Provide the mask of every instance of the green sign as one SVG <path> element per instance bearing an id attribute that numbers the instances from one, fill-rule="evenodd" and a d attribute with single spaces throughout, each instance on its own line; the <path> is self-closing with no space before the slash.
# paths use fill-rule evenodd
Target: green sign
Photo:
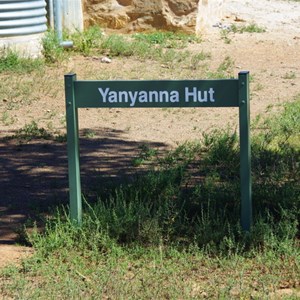
<path id="1" fill-rule="evenodd" d="M 142 107 L 146 108 L 151 107 L 238 107 L 238 80 L 207 80 L 198 81 L 194 80 L 186 81 L 102 81 L 74 81 L 74 91 L 76 95 L 76 108 L 87 107 L 97 107 L 102 108 L 106 107 L 125 108 Z"/>
<path id="2" fill-rule="evenodd" d="M 78 122 L 78 108 L 127 108 L 182 107 L 239 107 L 240 137 L 240 170 L 241 192 L 241 224 L 243 229 L 248 231 L 251 225 L 252 217 L 251 176 L 250 163 L 251 159 L 250 148 L 250 134 L 249 125 L 250 121 L 249 100 L 249 72 L 240 72 L 238 79 L 202 80 L 164 80 L 142 81 L 80 81 L 76 79 L 76 74 L 69 74 L 65 75 L 65 83 L 67 126 L 68 155 L 69 175 L 70 205 L 70 218 L 81 224 L 82 216 L 82 208 L 80 174 L 79 153 Z"/>

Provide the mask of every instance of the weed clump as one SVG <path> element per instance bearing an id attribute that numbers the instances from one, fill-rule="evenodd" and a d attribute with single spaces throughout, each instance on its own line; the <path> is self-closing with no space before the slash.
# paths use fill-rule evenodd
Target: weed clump
<path id="1" fill-rule="evenodd" d="M 300 154 L 299 143 L 293 143 L 298 133 L 299 121 L 296 113 L 299 109 L 299 100 L 285 106 L 282 114 L 265 121 L 271 128 L 255 136 L 252 143 L 252 162 L 254 217 L 254 223 L 251 232 L 245 235 L 239 226 L 240 206 L 239 169 L 239 140 L 237 134 L 228 130 L 217 130 L 204 134 L 201 143 L 187 143 L 170 152 L 163 158 L 159 157 L 156 151 L 144 145 L 141 149 L 140 156 L 135 159 L 136 166 L 140 166 L 150 161 L 153 168 L 148 174 L 136 177 L 131 183 L 122 185 L 104 193 L 99 189 L 99 199 L 93 204 L 85 203 L 84 221 L 72 248 L 79 241 L 85 240 L 85 245 L 89 248 L 93 247 L 91 240 L 80 235 L 91 234 L 97 236 L 102 234 L 120 245 L 158 246 L 162 244 L 182 248 L 193 244 L 202 249 L 207 249 L 211 253 L 217 254 L 235 251 L 239 253 L 270 247 L 274 240 L 279 244 L 283 241 L 295 242 L 295 237 L 299 234 L 300 190 L 300 177 L 299 168 Z M 60 219 L 58 223 L 63 226 L 64 222 Z M 263 233 L 261 228 L 266 228 Z"/>
<path id="2" fill-rule="evenodd" d="M 187 51 L 182 53 L 174 50 L 182 50 L 190 43 L 201 42 L 193 35 L 189 35 L 181 33 L 165 32 L 140 33 L 128 36 L 115 34 L 106 35 L 98 26 L 93 26 L 82 32 L 76 32 L 72 34 L 64 33 L 64 38 L 73 41 L 74 46 L 69 49 L 63 49 L 54 31 L 49 31 L 43 40 L 43 54 L 47 63 L 56 63 L 61 61 L 67 57 L 67 54 L 78 53 L 87 56 L 105 55 L 111 57 L 129 57 L 134 56 L 138 58 L 157 60 L 166 63 L 172 62 L 172 64 L 185 60 L 191 56 Z M 200 61 L 210 57 L 207 53 L 202 52 L 198 55 L 192 56 L 193 65 L 195 65 Z"/>
<path id="3" fill-rule="evenodd" d="M 31 58 L 21 57 L 18 53 L 11 50 L 6 50 L 8 51 L 4 51 L 0 52 L 0 73 L 3 72 L 9 72 L 26 73 L 33 72 L 33 71 L 42 69 L 44 65 L 42 60 L 40 59 L 35 59 Z"/>

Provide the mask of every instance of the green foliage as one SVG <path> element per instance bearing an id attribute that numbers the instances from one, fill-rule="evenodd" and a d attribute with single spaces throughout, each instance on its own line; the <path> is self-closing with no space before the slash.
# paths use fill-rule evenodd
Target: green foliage
<path id="1" fill-rule="evenodd" d="M 226 56 L 224 60 L 220 65 L 217 70 L 218 72 L 222 74 L 223 73 L 228 72 L 233 68 L 234 64 L 234 62 L 231 57 L 227 56 Z"/>
<path id="2" fill-rule="evenodd" d="M 9 50 L 5 51 L 2 51 L 2 53 L 0 53 L 0 72 L 12 72 L 25 73 L 32 72 L 36 70 L 42 69 L 43 65 L 43 63 L 41 59 L 37 59 L 27 58 L 22 57 L 17 53 L 13 51 Z"/>
<path id="3" fill-rule="evenodd" d="M 88 55 L 93 54 L 93 52 L 101 47 L 101 43 L 103 39 L 103 34 L 101 28 L 97 26 L 92 26 L 82 32 L 78 31 L 72 34 L 64 33 L 62 38 L 65 40 L 71 40 L 73 43 L 73 47 L 67 50 L 63 48 L 60 44 L 57 33 L 54 31 L 48 31 L 45 36 L 43 40 L 43 53 L 46 63 L 55 63 L 59 62 L 63 60 L 67 57 L 67 51 L 69 52 L 80 53 L 84 55 Z"/>
<path id="4" fill-rule="evenodd" d="M 265 127 L 269 129 L 266 133 L 264 132 L 257 137 L 263 143 L 270 148 L 276 149 L 280 151 L 284 151 L 286 147 L 293 146 L 292 148 L 299 148 L 300 133 L 300 95 L 293 102 L 284 104 L 283 107 L 283 111 L 279 114 L 271 117 L 265 120 L 263 120 L 263 124 L 257 124 L 258 127 Z"/>
<path id="5" fill-rule="evenodd" d="M 182 167 L 186 167 L 188 163 L 189 163 L 194 159 L 195 159 L 197 155 L 200 155 L 201 149 L 201 144 L 197 142 L 187 142 L 183 144 L 178 146 L 175 150 L 171 151 L 168 152 L 164 157 L 159 160 L 160 163 L 163 168 L 170 168 L 179 166 Z"/>
<path id="6" fill-rule="evenodd" d="M 167 32 L 161 31 L 154 31 L 156 32 L 144 33 L 138 33 L 133 35 L 133 38 L 137 40 L 137 41 L 141 41 L 152 45 L 159 45 L 163 47 L 164 48 L 174 48 L 178 49 L 186 47 L 188 43 L 195 42 L 199 42 L 199 39 L 194 35 L 190 35 L 182 33 Z"/>
<path id="7" fill-rule="evenodd" d="M 176 216 L 177 210 L 174 198 L 178 191 L 178 182 L 180 182 L 181 176 L 180 170 L 173 170 L 162 172 L 151 172 L 146 177 L 138 178 L 134 183 L 115 190 L 107 197 L 99 200 L 93 208 L 93 215 L 96 216 L 101 228 L 107 228 L 107 234 L 119 243 L 143 243 L 153 245 L 159 245 L 161 238 L 167 239 L 171 238 L 170 224 L 176 221 Z"/>
<path id="8" fill-rule="evenodd" d="M 4 111 L 2 114 L 1 119 L 2 123 L 6 126 L 13 124 L 15 122 L 15 118 L 10 116 L 11 115 L 7 112 L 9 111 Z"/>
<path id="9" fill-rule="evenodd" d="M 43 128 L 39 128 L 37 123 L 34 121 L 33 121 L 29 124 L 27 124 L 17 132 L 16 137 L 28 140 L 34 139 L 35 138 L 50 139 L 51 135 Z"/>
<path id="10" fill-rule="evenodd" d="M 109 51 L 109 55 L 112 56 L 130 56 L 134 55 L 134 48 L 133 44 L 128 41 L 124 36 L 120 35 L 111 35 L 104 39 L 101 45 L 101 49 L 105 51 Z"/>
<path id="11" fill-rule="evenodd" d="M 133 40 L 121 35 L 111 35 L 103 39 L 101 46 L 101 52 L 107 53 L 111 56 L 136 56 L 142 58 L 154 59 L 158 60 L 167 61 L 173 61 L 174 59 L 178 61 L 183 55 L 177 52 L 173 49 L 168 49 L 165 51 L 163 51 L 164 46 L 159 44 L 158 43 L 159 47 L 151 47 L 148 42 L 142 39 Z"/>
<path id="12" fill-rule="evenodd" d="M 175 64 L 191 58 L 193 68 L 200 61 L 210 58 L 209 54 L 203 52 L 190 58 L 191 55 L 188 51 L 182 52 L 174 50 L 185 48 L 189 42 L 200 42 L 195 36 L 180 33 L 166 32 L 141 33 L 128 36 L 116 34 L 104 35 L 99 27 L 93 26 L 82 32 L 77 32 L 73 34 L 65 34 L 64 38 L 73 41 L 74 47 L 68 50 L 69 53 L 80 53 L 84 55 L 94 55 L 103 54 L 112 57 L 120 56 L 125 57 L 135 56 L 140 58 L 157 60 L 169 64 Z M 49 31 L 43 41 L 44 53 L 45 61 L 49 63 L 55 63 L 61 61 L 66 57 L 66 51 L 59 44 L 57 36 L 54 31 Z"/>
<path id="13" fill-rule="evenodd" d="M 240 26 L 232 25 L 229 30 L 234 33 L 246 33 L 244 32 L 251 33 L 262 33 L 266 31 L 265 29 L 261 27 L 254 23 L 251 24 L 242 26 Z"/>
<path id="14" fill-rule="evenodd" d="M 60 46 L 60 42 L 55 31 L 48 31 L 45 35 L 42 41 L 43 43 L 43 52 L 44 58 L 47 63 L 54 63 L 62 61 L 66 56 L 63 47 Z"/>
<path id="15" fill-rule="evenodd" d="M 51 139 L 57 142 L 66 142 L 66 135 L 57 134 L 53 134 L 49 132 L 44 128 L 43 127 L 39 127 L 37 123 L 34 121 L 30 122 L 32 123 L 27 124 L 26 123 L 22 129 L 17 130 L 16 134 L 9 137 L 6 137 L 6 139 L 12 139 L 16 138 L 18 139 L 27 141 L 37 139 L 42 139 L 49 140 Z"/>
<path id="16" fill-rule="evenodd" d="M 213 132 L 203 134 L 203 143 L 205 147 L 204 163 L 205 167 L 212 168 L 219 170 L 219 174 L 227 174 L 226 178 L 230 178 L 230 174 L 238 174 L 239 160 L 239 156 L 238 137 L 236 132 L 217 130 L 211 131 Z"/>
<path id="17" fill-rule="evenodd" d="M 206 52 L 201 51 L 200 53 L 193 55 L 192 56 L 190 61 L 190 65 L 191 69 L 195 70 L 199 67 L 199 63 L 206 60 L 211 58 L 211 54 Z"/>
<path id="18" fill-rule="evenodd" d="M 227 29 L 222 29 L 220 32 L 221 38 L 225 43 L 226 44 L 230 44 L 232 41 L 229 34 L 231 32 Z"/>
<path id="19" fill-rule="evenodd" d="M 101 45 L 103 38 L 103 33 L 100 27 L 96 26 L 90 26 L 92 27 L 88 27 L 85 31 L 81 32 L 77 32 L 73 34 L 69 35 L 66 36 L 66 38 L 73 41 L 74 45 L 73 51 L 78 52 L 84 55 L 88 55 L 92 54 L 95 50 L 101 47 Z"/>
<path id="20" fill-rule="evenodd" d="M 252 23 L 252 24 L 240 26 L 236 26 L 235 24 L 231 25 L 228 29 L 224 29 L 220 31 L 221 37 L 224 41 L 226 44 L 230 44 L 232 40 L 230 36 L 233 33 L 241 33 L 239 34 L 248 33 L 262 33 L 266 32 L 266 29 L 261 27 L 254 23 Z"/>
<path id="21" fill-rule="evenodd" d="M 299 125 L 300 119 L 300 101 L 298 97 L 294 102 L 285 104 L 281 113 L 273 116 L 263 121 L 263 125 L 269 129 L 257 135 L 254 137 L 253 152 L 253 164 L 256 168 L 254 187 L 258 192 L 254 196 L 254 201 L 265 204 L 277 217 L 282 209 L 295 209 L 299 214 L 300 206 L 300 170 L 299 166 L 300 156 L 300 129 Z M 258 123 L 257 127 L 261 127 L 262 125 Z"/>
<path id="22" fill-rule="evenodd" d="M 237 133 L 227 130 L 217 130 L 203 134 L 202 141 L 195 143 L 186 143 L 167 153 L 164 158 L 156 157 L 156 152 L 144 144 L 140 150 L 140 157 L 147 161 L 157 159 L 155 167 L 144 175 L 139 174 L 129 183 L 104 190 L 100 188 L 99 197 L 93 204 L 85 200 L 82 226 L 71 222 L 66 211 L 62 209 L 46 223 L 44 232 L 33 231 L 26 239 L 35 247 L 35 254 L 30 260 L 24 261 L 19 269 L 10 267 L 1 272 L 0 291 L 6 298 L 42 299 L 51 296 L 55 298 L 75 298 L 79 295 L 83 298 L 139 299 L 192 298 L 228 299 L 269 298 L 284 286 L 292 291 L 291 298 L 296 295 L 299 284 L 300 260 L 299 246 L 300 188 L 299 102 L 297 98 L 295 102 L 286 104 L 281 113 L 263 122 L 270 127 L 254 136 L 252 144 L 252 159 L 254 222 L 250 232 L 244 233 L 239 226 L 240 207 L 239 170 L 239 146 Z M 35 123 L 22 130 L 29 135 L 44 135 Z"/>
<path id="23" fill-rule="evenodd" d="M 216 71 L 212 72 L 211 71 L 207 72 L 207 77 L 212 79 L 231 78 L 233 77 L 234 62 L 230 56 L 226 56 L 222 62 L 221 62 Z"/>
<path id="24" fill-rule="evenodd" d="M 140 151 L 139 152 L 138 156 L 133 159 L 132 162 L 133 166 L 138 166 L 144 163 L 153 159 L 153 157 L 156 157 L 157 155 L 157 150 L 155 149 L 150 148 L 147 144 L 142 144 L 139 148 Z"/>
<path id="25" fill-rule="evenodd" d="M 86 138 L 90 138 L 90 139 L 94 138 L 96 134 L 93 130 L 89 129 L 85 129 L 84 131 L 83 129 L 83 134 Z"/>
<path id="26" fill-rule="evenodd" d="M 179 40 L 182 43 L 183 38 L 179 35 L 172 33 L 169 34 L 165 33 L 160 33 L 154 34 L 136 34 L 132 38 L 120 35 L 110 35 L 104 38 L 103 39 L 99 51 L 110 56 L 119 56 L 128 57 L 133 56 L 144 59 L 150 59 L 158 61 L 170 67 L 176 66 L 180 63 L 184 62 L 193 69 L 196 68 L 199 61 L 202 61 L 211 57 L 209 53 L 202 52 L 192 56 L 189 51 L 178 51 L 173 48 L 179 48 L 176 46 L 167 46 L 168 42 L 172 41 L 174 43 Z"/>
<path id="27" fill-rule="evenodd" d="M 140 150 L 138 165 L 147 161 L 158 159 L 155 169 L 145 175 L 140 175 L 130 183 L 105 192 L 100 191 L 98 201 L 92 205 L 86 203 L 83 228 L 76 233 L 75 241 L 84 240 L 81 234 L 88 232 L 95 236 L 104 234 L 106 239 L 110 239 L 121 245 L 157 246 L 164 244 L 182 247 L 192 244 L 215 255 L 248 251 L 253 251 L 262 245 L 270 247 L 268 239 L 275 235 L 277 243 L 287 238 L 282 234 L 284 230 L 291 232 L 288 239 L 292 242 L 298 233 L 300 206 L 299 144 L 289 143 L 291 136 L 299 134 L 299 100 L 286 105 L 281 115 L 271 118 L 270 129 L 254 139 L 252 146 L 253 199 L 254 203 L 255 220 L 252 232 L 246 237 L 242 232 L 239 224 L 240 210 L 239 165 L 239 143 L 237 134 L 228 130 L 217 130 L 204 134 L 201 143 L 187 143 L 170 152 L 163 158 L 158 158 L 155 150 L 143 145 Z M 267 227 L 265 235 L 261 236 L 260 227 Z M 92 247 L 89 241 L 85 241 L 88 247 Z M 198 178 L 195 183 L 194 177 Z"/>

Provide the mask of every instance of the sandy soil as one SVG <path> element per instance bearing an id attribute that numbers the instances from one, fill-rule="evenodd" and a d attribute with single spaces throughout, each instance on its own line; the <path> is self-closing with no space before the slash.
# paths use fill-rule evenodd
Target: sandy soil
<path id="1" fill-rule="evenodd" d="M 279 35 L 283 40 L 286 36 L 288 40 L 291 36 L 295 36 L 300 34 L 299 22 L 300 22 L 300 16 L 299 12 L 300 4 L 298 0 L 298 2 L 292 1 L 286 0 L 288 1 L 269 1 L 265 0 L 259 1 L 255 0 L 251 1 L 237 0 L 231 0 L 227 1 L 225 0 L 225 16 L 232 15 L 236 16 L 248 22 L 253 22 L 261 26 L 264 26 L 268 31 Z"/>
<path id="2" fill-rule="evenodd" d="M 109 78 L 114 74 L 111 79 L 161 79 L 168 78 L 175 79 L 186 78 L 187 74 L 199 78 L 197 72 L 191 75 L 191 69 L 172 69 L 172 73 L 159 63 L 147 62 L 131 59 L 113 59 L 112 64 L 102 64 L 97 60 L 90 58 L 74 57 L 59 68 L 51 70 L 46 74 L 41 74 L 39 81 L 44 83 L 45 88 L 39 91 L 31 90 L 36 101 L 13 111 L 14 123 L 5 125 L 0 122 L 0 168 L 0 257 L 0 267 L 16 261 L 24 254 L 30 253 L 30 249 L 12 245 L 17 237 L 15 232 L 23 221 L 30 223 L 30 217 L 38 207 L 40 213 L 51 204 L 65 203 L 67 196 L 67 165 L 65 144 L 42 140 L 36 140 L 21 144 L 16 140 L 4 140 L 3 137 L 13 134 L 20 128 L 34 120 L 38 121 L 39 126 L 50 127 L 55 131 L 64 132 L 64 103 L 63 74 L 72 71 L 77 73 L 79 79 Z M 228 0 L 225 5 L 224 18 L 219 27 L 215 27 L 203 38 L 203 43 L 190 45 L 189 50 L 197 53 L 203 51 L 210 52 L 212 58 L 207 64 L 209 69 L 215 69 L 229 56 L 233 62 L 231 69 L 236 74 L 241 70 L 249 70 L 252 76 L 251 89 L 251 118 L 267 113 L 271 107 L 291 100 L 300 93 L 300 2 L 256 0 L 251 1 Z M 83 188 L 92 182 L 109 175 L 117 178 L 130 172 L 131 159 L 137 152 L 140 145 L 145 142 L 151 147 L 163 149 L 172 147 L 187 140 L 193 140 L 199 138 L 202 132 L 216 127 L 237 126 L 237 111 L 233 109 L 205 109 L 201 110 L 189 109 L 159 109 L 145 110 L 141 109 L 125 110 L 112 109 L 99 111 L 85 109 L 80 112 L 82 167 Z M 220 27 L 232 24 L 240 25 L 254 23 L 266 29 L 266 33 L 229 34 L 230 43 L 226 43 L 220 36 Z M 8 101 L 15 99 L 0 99 L 1 115 Z M 5 84 L 13 82 L 14 78 L 4 79 Z"/>

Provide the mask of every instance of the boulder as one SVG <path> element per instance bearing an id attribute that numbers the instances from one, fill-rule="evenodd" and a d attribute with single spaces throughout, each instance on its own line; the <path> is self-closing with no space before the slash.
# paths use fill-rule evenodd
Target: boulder
<path id="1" fill-rule="evenodd" d="M 220 2 L 220 0 L 153 0 L 149 1 L 141 0 L 83 0 L 84 22 L 86 27 L 93 25 L 99 25 L 107 28 L 121 30 L 122 32 L 145 31 L 157 30 L 180 31 L 195 33 L 196 30 L 200 31 L 204 27 L 203 23 L 210 17 L 203 17 L 203 13 L 199 18 L 199 9 L 210 13 L 214 13 L 214 9 L 211 8 L 211 3 Z"/>
<path id="2" fill-rule="evenodd" d="M 198 5 L 197 18 L 195 31 L 197 32 L 195 33 L 202 33 L 209 30 L 210 29 L 221 21 L 223 16 L 223 8 L 224 0 L 199 0 Z"/>

